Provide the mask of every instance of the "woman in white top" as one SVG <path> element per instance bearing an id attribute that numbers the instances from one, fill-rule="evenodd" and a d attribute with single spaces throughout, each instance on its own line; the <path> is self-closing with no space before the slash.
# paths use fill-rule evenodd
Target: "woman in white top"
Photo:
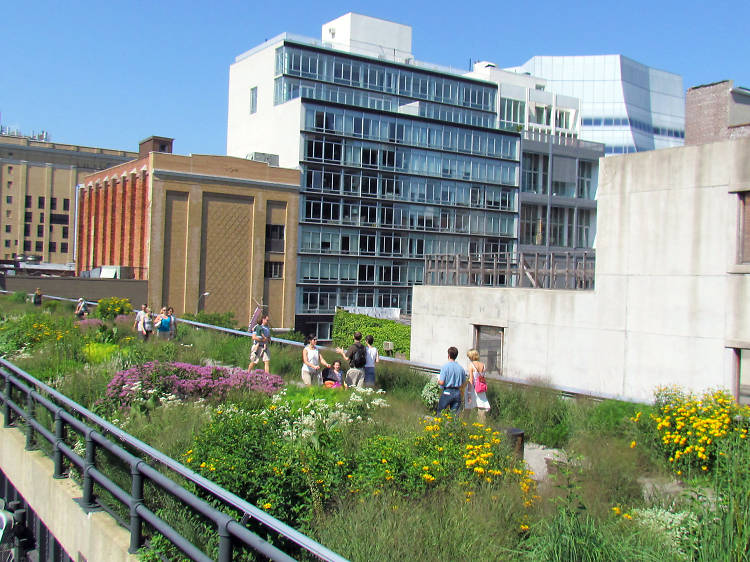
<path id="1" fill-rule="evenodd" d="M 379 357 L 378 350 L 373 345 L 374 339 L 372 335 L 366 335 L 365 340 L 367 345 L 366 350 L 366 360 L 364 368 L 365 376 L 365 386 L 371 387 L 375 387 L 375 364 L 379 362 Z"/>
<path id="2" fill-rule="evenodd" d="M 484 421 L 486 412 L 491 408 L 485 392 L 476 392 L 476 385 L 479 377 L 485 378 L 486 365 L 479 361 L 479 352 L 475 349 L 471 349 L 467 352 L 467 356 L 470 361 L 468 367 L 468 379 L 465 391 L 465 409 L 477 408 L 480 421 Z"/>
<path id="3" fill-rule="evenodd" d="M 307 386 L 311 386 L 314 382 L 318 385 L 322 384 L 320 377 L 320 368 L 321 364 L 326 367 L 330 366 L 322 356 L 316 346 L 317 342 L 317 337 L 311 334 L 306 339 L 306 345 L 303 350 L 302 354 L 303 364 L 301 374 L 303 383 Z"/>

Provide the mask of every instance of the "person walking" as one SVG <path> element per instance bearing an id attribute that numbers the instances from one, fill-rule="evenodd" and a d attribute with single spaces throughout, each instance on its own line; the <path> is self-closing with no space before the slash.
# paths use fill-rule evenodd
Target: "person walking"
<path id="1" fill-rule="evenodd" d="M 379 356 L 378 349 L 373 345 L 374 339 L 372 335 L 366 335 L 365 340 L 367 346 L 366 351 L 366 362 L 364 368 L 365 379 L 364 384 L 368 387 L 374 388 L 376 383 L 375 372 L 375 366 L 379 361 Z"/>
<path id="2" fill-rule="evenodd" d="M 456 361 L 458 354 L 458 349 L 452 346 L 448 348 L 448 356 L 449 360 L 442 366 L 438 378 L 438 384 L 442 390 L 435 413 L 439 415 L 444 409 L 448 408 L 455 413 L 459 412 L 461 405 L 461 400 L 460 387 L 466 382 L 466 374 L 463 368 Z"/>
<path id="3" fill-rule="evenodd" d="M 270 373 L 270 355 L 268 347 L 271 341 L 269 323 L 270 319 L 268 314 L 264 313 L 261 318 L 261 322 L 254 327 L 252 338 L 254 343 L 251 349 L 251 353 L 248 371 L 252 370 L 261 359 L 264 363 L 264 369 L 266 373 Z"/>
<path id="4" fill-rule="evenodd" d="M 468 383 L 466 387 L 466 409 L 477 408 L 479 420 L 483 422 L 487 413 L 490 409 L 490 405 L 486 395 L 487 386 L 485 374 L 486 368 L 485 364 L 479 361 L 479 352 L 475 349 L 471 349 L 467 352 L 467 356 L 470 361 L 468 368 Z"/>
<path id="5" fill-rule="evenodd" d="M 139 332 L 144 342 L 148 341 L 154 329 L 154 325 L 152 313 L 150 307 L 146 306 L 141 317 L 139 328 Z"/>
<path id="6" fill-rule="evenodd" d="M 171 306 L 167 308 L 167 314 L 169 321 L 169 334 L 168 339 L 171 340 L 175 339 L 176 335 L 176 318 L 174 315 L 174 310 Z"/>
<path id="7" fill-rule="evenodd" d="M 317 337 L 311 334 L 306 337 L 306 346 L 303 348 L 302 355 L 303 364 L 301 372 L 302 381 L 307 386 L 322 384 L 320 366 L 330 367 L 320 353 L 317 347 Z"/>
<path id="8" fill-rule="evenodd" d="M 79 319 L 84 319 L 88 314 L 88 306 L 85 298 L 81 296 L 78 300 L 76 305 L 75 314 Z"/>
<path id="9" fill-rule="evenodd" d="M 169 339 L 170 329 L 170 322 L 167 310 L 167 307 L 162 307 L 154 322 L 157 332 L 157 337 L 160 339 Z"/>
<path id="10" fill-rule="evenodd" d="M 365 380 L 364 370 L 367 354 L 365 346 L 361 343 L 362 337 L 362 333 L 358 331 L 353 334 L 354 342 L 345 352 L 343 348 L 337 347 L 335 352 L 340 354 L 342 358 L 349 362 L 349 369 L 346 374 L 345 381 L 348 386 L 356 386 L 360 388 L 364 387 L 364 378 Z"/>

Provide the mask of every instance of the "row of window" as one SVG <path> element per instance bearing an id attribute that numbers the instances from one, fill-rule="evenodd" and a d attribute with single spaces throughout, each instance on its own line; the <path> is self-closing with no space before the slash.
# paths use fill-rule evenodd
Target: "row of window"
<path id="1" fill-rule="evenodd" d="M 520 243 L 530 245 L 564 247 L 593 248 L 595 228 L 595 210 L 587 209 L 560 207 L 551 207 L 532 205 L 523 205 L 521 211 Z"/>
<path id="2" fill-rule="evenodd" d="M 50 224 L 69 225 L 69 215 L 60 213 L 50 213 Z M 24 223 L 31 223 L 33 219 L 33 213 L 30 211 L 26 211 L 24 215 Z M 38 213 L 39 221 L 37 222 L 44 223 L 45 221 L 45 213 Z"/>
<path id="3" fill-rule="evenodd" d="M 28 240 L 23 240 L 23 251 L 26 252 L 31 251 L 32 246 L 32 242 Z M 51 253 L 57 253 L 57 242 L 48 242 L 48 251 Z M 60 253 L 67 254 L 68 252 L 69 246 L 67 242 L 62 242 L 60 245 Z M 36 241 L 34 245 L 34 251 L 39 252 L 43 251 L 43 241 Z M 11 240 L 7 239 L 4 242 L 4 247 L 9 248 L 11 247 Z M 14 240 L 14 245 L 18 246 L 18 240 Z"/>
<path id="4" fill-rule="evenodd" d="M 299 284 L 385 285 L 408 286 L 422 283 L 424 272 L 424 264 L 420 262 L 416 263 L 376 263 L 357 260 L 352 261 L 331 259 L 316 259 L 304 258 L 300 261 Z"/>
<path id="5" fill-rule="evenodd" d="M 284 46 L 276 49 L 276 75 L 288 74 L 328 82 L 353 86 L 374 91 L 392 93 L 398 95 L 489 111 L 494 111 L 496 87 L 454 79 L 408 69 L 403 69 L 375 63 L 354 60 L 349 57 L 304 50 L 296 47 Z"/>
<path id="6" fill-rule="evenodd" d="M 325 314 L 334 313 L 337 307 L 386 307 L 400 308 L 402 312 L 407 314 L 411 312 L 411 290 L 407 288 L 378 289 L 365 287 L 361 288 L 347 287 L 329 288 L 301 287 L 301 305 L 297 309 L 302 313 L 310 313 Z"/>
<path id="7" fill-rule="evenodd" d="M 313 162 L 321 162 L 358 167 L 411 173 L 421 175 L 500 184 L 518 186 L 518 163 L 493 160 L 477 157 L 469 157 L 373 143 L 320 135 L 307 135 L 304 147 L 304 159 Z"/>
<path id="8" fill-rule="evenodd" d="M 439 254 L 494 253 L 512 251 L 514 241 L 491 237 L 464 237 L 413 233 L 389 232 L 354 231 L 328 227 L 316 228 L 302 225 L 300 233 L 300 253 L 329 254 L 360 256 L 422 258 L 426 255 Z"/>
<path id="9" fill-rule="evenodd" d="M 518 160 L 519 138 L 507 134 L 486 132 L 444 125 L 435 125 L 387 116 L 371 115 L 355 111 L 326 108 L 312 105 L 307 107 L 305 113 L 305 126 L 307 130 L 322 131 L 373 140 L 391 142 L 414 146 L 467 153 L 477 155 Z"/>
<path id="10" fill-rule="evenodd" d="M 605 145 L 605 154 L 622 154 L 633 153 L 637 152 L 636 146 L 631 145 Z"/>
<path id="11" fill-rule="evenodd" d="M 373 93 L 342 86 L 337 86 L 285 77 L 275 79 L 274 90 L 274 105 L 278 105 L 299 97 L 322 101 L 326 101 L 380 111 L 411 114 L 432 119 L 484 128 L 495 128 L 497 122 L 495 114 L 423 101 L 415 102 L 394 96 Z M 251 103 L 253 94 L 251 90 Z"/>
<path id="12" fill-rule="evenodd" d="M 554 169 L 550 172 L 550 157 L 544 154 L 526 153 L 523 157 L 521 191 L 530 193 L 545 194 L 549 192 L 554 196 L 574 198 L 574 197 L 592 200 L 596 198 L 597 175 L 598 167 L 594 162 L 565 157 L 554 156 L 552 160 L 553 169 L 557 165 L 559 172 Z M 552 179 L 551 186 L 549 180 L 551 175 Z"/>
<path id="13" fill-rule="evenodd" d="M 684 139 L 685 134 L 684 130 L 662 127 L 658 127 L 639 120 L 626 117 L 615 118 L 593 117 L 587 117 L 582 119 L 582 126 L 605 127 L 611 126 L 620 127 L 629 127 L 651 134 L 675 138 Z"/>
<path id="14" fill-rule="evenodd" d="M 303 167 L 303 190 L 314 191 L 357 197 L 367 197 L 449 205 L 456 205 L 501 210 L 516 210 L 516 189 L 486 185 L 426 179 L 422 177 L 390 174 L 364 170 L 349 170 L 332 167 L 308 165 Z"/>
<path id="15" fill-rule="evenodd" d="M 69 226 L 62 226 L 62 239 L 68 239 L 69 235 Z M 45 225 L 41 224 L 37 226 L 37 237 L 44 237 L 44 226 Z M 29 237 L 31 230 L 31 225 L 27 223 L 24 226 L 24 237 Z M 5 233 L 12 233 L 12 224 L 5 224 Z M 49 231 L 51 235 L 54 231 L 54 225 L 50 223 Z"/>
<path id="16" fill-rule="evenodd" d="M 489 212 L 481 212 L 450 208 L 442 208 L 423 205 L 395 205 L 384 203 L 370 203 L 363 201 L 342 201 L 336 198 L 317 197 L 306 195 L 303 206 L 302 220 L 311 223 L 339 224 L 353 226 L 403 229 L 408 228 L 413 230 L 513 236 L 515 232 L 515 215 Z"/>

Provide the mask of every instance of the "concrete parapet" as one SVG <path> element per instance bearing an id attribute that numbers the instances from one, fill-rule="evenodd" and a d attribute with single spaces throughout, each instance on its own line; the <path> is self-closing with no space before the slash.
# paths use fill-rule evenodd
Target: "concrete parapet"
<path id="1" fill-rule="evenodd" d="M 40 451 L 25 451 L 25 435 L 16 428 L 0 427 L 0 468 L 62 546 L 73 559 L 90 561 L 135 562 L 139 557 L 128 553 L 130 536 L 128 531 L 120 526 L 105 511 L 87 513 L 74 501 L 82 497 L 82 490 L 71 479 L 53 479 L 53 462 Z"/>

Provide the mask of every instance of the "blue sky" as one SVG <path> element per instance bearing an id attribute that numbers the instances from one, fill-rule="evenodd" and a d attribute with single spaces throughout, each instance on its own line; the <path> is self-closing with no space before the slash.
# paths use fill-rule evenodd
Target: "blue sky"
<path id="1" fill-rule="evenodd" d="M 53 141 L 136 151 L 138 141 L 151 135 L 175 137 L 175 153 L 225 153 L 228 69 L 235 56 L 284 31 L 319 38 L 322 23 L 352 11 L 413 26 L 413 52 L 418 60 L 467 69 L 471 60 L 492 60 L 502 67 L 518 65 L 534 55 L 623 54 L 645 64 L 682 75 L 686 87 L 734 78 L 736 85 L 750 87 L 750 1 L 727 2 L 667 1 L 595 2 L 501 1 L 409 3 L 384 0 L 377 2 L 227 2 L 186 2 L 30 1 L 5 3 L 0 34 L 0 111 L 3 124 L 18 127 L 24 132 L 47 130 Z"/>

